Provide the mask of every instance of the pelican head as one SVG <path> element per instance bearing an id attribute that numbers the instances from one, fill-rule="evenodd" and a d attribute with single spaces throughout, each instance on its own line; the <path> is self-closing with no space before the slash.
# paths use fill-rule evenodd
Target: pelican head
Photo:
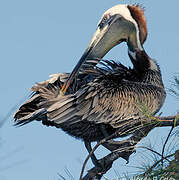
<path id="1" fill-rule="evenodd" d="M 97 29 L 92 38 L 87 48 L 81 58 L 72 72 L 69 78 L 64 85 L 61 92 L 65 93 L 68 87 L 79 70 L 82 64 L 88 59 L 99 59 L 103 58 L 106 54 L 108 52 L 115 46 L 121 43 L 122 42 L 126 42 L 128 46 L 130 52 L 140 51 L 144 50 L 142 46 L 146 39 L 147 35 L 146 21 L 144 15 L 144 10 L 138 5 L 127 5 L 121 4 L 113 7 L 107 10 L 102 16 L 98 24 L 98 25 Z"/>

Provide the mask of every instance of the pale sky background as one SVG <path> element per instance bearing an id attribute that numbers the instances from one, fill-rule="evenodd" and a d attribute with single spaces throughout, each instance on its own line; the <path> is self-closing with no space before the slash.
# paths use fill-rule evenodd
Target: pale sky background
<path id="1" fill-rule="evenodd" d="M 100 17 L 109 8 L 120 3 L 141 3 L 146 9 L 146 13 L 148 28 L 148 38 L 144 46 L 149 55 L 157 61 L 161 68 L 164 82 L 166 88 L 170 88 L 175 74 L 179 72 L 179 25 L 178 21 L 179 15 L 179 0 L 170 1 L 154 0 L 150 1 L 142 0 L 129 1 L 109 0 L 79 0 L 73 1 L 68 0 L 64 1 L 56 0 L 0 0 L 0 60 L 1 64 L 0 69 L 0 117 L 2 120 L 14 106 L 19 107 L 30 93 L 29 88 L 35 83 L 47 79 L 50 74 L 61 72 L 70 72 L 79 59 L 89 42 L 95 30 Z M 82 142 L 71 137 L 59 129 L 47 127 L 38 122 L 31 123 L 21 128 L 14 128 L 12 114 L 7 120 L 0 132 L 0 180 L 53 180 L 58 179 L 58 173 L 70 179 L 65 172 L 65 167 L 71 172 L 75 179 L 79 178 L 82 164 L 87 155 L 87 152 Z M 106 175 L 111 178 L 116 178 L 115 169 L 121 174 L 127 172 L 133 172 L 137 171 L 130 166 L 134 166 L 133 162 L 140 163 L 140 153 L 132 155 L 128 166 L 123 160 L 119 160 L 114 163 L 113 169 Z M 128 58 L 126 44 L 122 44 L 111 51 L 105 58 L 110 59 L 118 60 L 127 65 L 131 65 Z M 178 103 L 175 98 L 168 94 L 166 101 L 161 111 L 166 115 L 171 115 L 176 113 L 178 109 Z M 161 128 L 153 131 L 147 139 L 158 144 L 162 142 L 161 138 L 165 138 L 170 128 Z M 104 156 L 103 149 L 97 151 L 98 158 Z M 92 165 L 89 163 L 87 167 L 89 169 Z"/>

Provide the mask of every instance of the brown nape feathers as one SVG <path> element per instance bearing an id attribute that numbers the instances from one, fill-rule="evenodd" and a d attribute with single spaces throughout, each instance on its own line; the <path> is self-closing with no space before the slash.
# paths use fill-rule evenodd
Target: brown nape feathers
<path id="1" fill-rule="evenodd" d="M 144 8 L 137 4 L 138 5 L 128 5 L 128 7 L 130 11 L 131 15 L 137 23 L 139 27 L 140 31 L 139 34 L 141 43 L 142 45 L 145 41 L 147 37 L 147 30 L 146 19 L 144 13 Z"/>

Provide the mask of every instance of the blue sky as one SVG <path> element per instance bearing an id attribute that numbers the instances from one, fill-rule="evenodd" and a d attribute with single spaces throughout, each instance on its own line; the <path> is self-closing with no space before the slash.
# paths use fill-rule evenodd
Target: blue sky
<path id="1" fill-rule="evenodd" d="M 10 110 L 19 103 L 21 104 L 30 93 L 29 88 L 35 83 L 47 79 L 50 74 L 61 72 L 70 72 L 80 57 L 87 46 L 96 28 L 96 26 L 103 12 L 114 5 L 121 3 L 141 3 L 146 9 L 146 13 L 148 29 L 148 38 L 144 46 L 149 55 L 157 61 L 161 68 L 164 82 L 166 88 L 170 88 L 175 74 L 179 72 L 179 48 L 178 44 L 179 40 L 179 33 L 178 13 L 179 1 L 166 2 L 160 1 L 142 1 L 97 0 L 86 1 L 82 0 L 72 1 L 66 1 L 54 0 L 50 1 L 44 0 L 33 0 L 29 1 L 25 0 L 7 0 L 5 1 L 0 1 L 0 60 L 1 64 L 0 71 L 1 90 L 0 97 L 0 118 L 3 119 Z M 79 176 L 83 160 L 87 157 L 87 153 L 82 142 L 71 137 L 59 129 L 46 127 L 37 121 L 21 128 L 15 128 L 13 125 L 13 119 L 11 115 L 0 131 L 2 145 L 0 151 L 0 180 L 10 180 L 14 179 L 23 180 L 40 179 L 49 180 L 58 178 L 57 173 L 66 176 L 64 169 L 67 168 L 74 176 L 76 180 Z M 128 66 L 131 65 L 128 58 L 126 43 L 116 47 L 107 54 L 104 58 L 117 60 Z M 177 113 L 178 101 L 168 93 L 166 101 L 161 111 L 166 115 Z M 113 166 L 118 172 L 123 173 L 127 171 L 134 172 L 131 167 L 134 161 L 137 163 L 141 153 L 132 156 L 130 165 L 126 165 L 125 161 L 119 160 Z M 148 138 L 153 142 L 161 142 L 161 138 L 167 134 L 169 128 L 160 128 L 152 132 Z M 96 152 L 99 158 L 108 152 L 101 149 Z M 106 175 L 112 177 L 116 177 L 113 169 Z M 91 164 L 89 163 L 87 169 Z"/>

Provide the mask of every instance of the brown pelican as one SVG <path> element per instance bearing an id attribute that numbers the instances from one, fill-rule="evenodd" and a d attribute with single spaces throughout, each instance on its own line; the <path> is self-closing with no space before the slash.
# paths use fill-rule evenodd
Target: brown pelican
<path id="1" fill-rule="evenodd" d="M 41 121 L 44 125 L 57 127 L 62 129 L 71 135 L 84 141 L 87 148 L 90 152 L 90 142 L 103 139 L 106 135 L 110 135 L 117 130 L 123 131 L 129 126 L 134 126 L 139 123 L 144 118 L 144 114 L 139 110 L 138 103 L 145 104 L 152 114 L 157 113 L 163 104 L 166 95 L 162 80 L 160 69 L 156 62 L 148 56 L 143 47 L 147 34 L 146 22 L 143 9 L 137 5 L 116 5 L 104 13 L 98 25 L 97 30 L 82 57 L 70 75 L 67 73 L 58 74 L 54 75 L 48 80 L 37 84 L 30 89 L 34 92 L 30 99 L 21 106 L 14 116 L 16 125 L 23 125 L 34 120 Z M 128 68 L 120 64 L 113 61 L 107 61 L 101 60 L 110 49 L 124 41 L 127 43 L 129 57 L 133 64 L 133 68 Z M 95 65 L 99 63 L 101 66 Z"/>

